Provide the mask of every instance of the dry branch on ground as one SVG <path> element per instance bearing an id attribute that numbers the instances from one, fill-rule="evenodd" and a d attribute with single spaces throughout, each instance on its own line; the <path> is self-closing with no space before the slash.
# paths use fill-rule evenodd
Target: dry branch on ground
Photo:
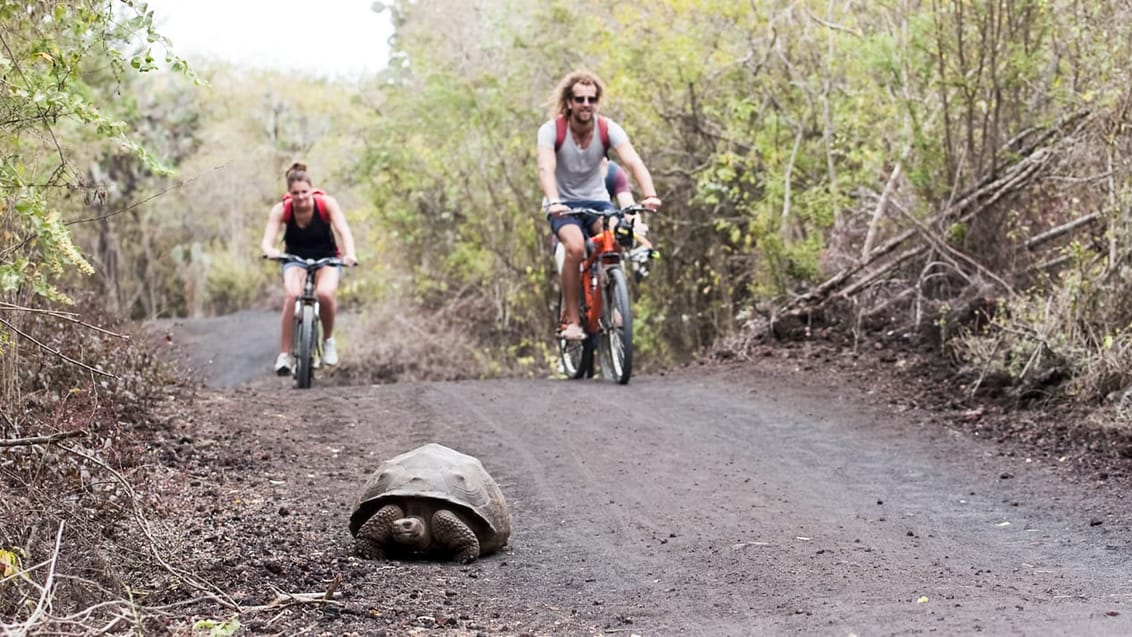
<path id="1" fill-rule="evenodd" d="M 981 217 L 996 212 L 1002 202 L 1015 201 L 1048 177 L 1081 138 L 1089 122 L 1087 112 L 1080 112 L 1045 130 L 1028 130 L 1004 147 L 1016 160 L 999 163 L 997 170 L 981 178 L 974 187 L 942 204 L 935 213 L 922 220 L 892 195 L 893 182 L 901 173 L 895 169 L 872 211 L 867 246 L 854 261 L 809 290 L 788 300 L 772 312 L 771 323 L 808 317 L 822 313 L 833 300 L 850 301 L 860 315 L 869 316 L 879 313 L 901 299 L 921 298 L 925 281 L 922 273 L 933 268 L 932 262 L 943 265 L 968 288 L 979 288 L 979 295 L 1014 296 L 1017 273 L 995 271 L 984 265 L 976 255 L 965 252 L 947 240 L 947 229 L 957 224 L 969 224 Z M 1073 219 L 1021 241 L 1030 252 L 1090 227 L 1102 217 L 1099 212 Z M 880 286 L 886 291 L 868 304 L 860 298 L 861 292 Z M 887 220 L 891 236 L 883 240 L 877 236 L 880 218 Z M 918 269 L 920 276 L 907 276 Z"/>

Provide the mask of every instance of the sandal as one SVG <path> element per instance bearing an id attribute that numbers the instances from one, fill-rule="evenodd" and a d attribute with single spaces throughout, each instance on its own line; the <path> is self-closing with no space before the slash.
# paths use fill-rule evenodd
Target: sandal
<path id="1" fill-rule="evenodd" d="M 569 324 L 560 328 L 559 333 L 560 338 L 569 341 L 578 341 L 585 340 L 586 334 L 579 324 Z"/>

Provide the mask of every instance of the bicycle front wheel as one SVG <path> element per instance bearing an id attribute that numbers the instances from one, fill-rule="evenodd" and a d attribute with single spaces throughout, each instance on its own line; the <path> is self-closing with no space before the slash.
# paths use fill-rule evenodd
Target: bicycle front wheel
<path id="1" fill-rule="evenodd" d="M 568 379 L 579 379 L 593 375 L 593 360 L 594 350 L 593 339 L 588 334 L 586 339 L 582 341 L 570 341 L 562 338 L 560 333 L 557 338 L 560 363 L 562 372 Z M 563 315 L 562 298 L 560 294 L 558 312 L 555 320 L 560 320 Z"/>
<path id="2" fill-rule="evenodd" d="M 621 384 L 627 384 L 631 378 L 633 349 L 632 338 L 632 315 L 630 306 L 628 285 L 624 271 L 618 267 L 613 267 L 608 270 L 609 279 L 605 291 L 605 301 L 602 314 L 602 373 Z"/>
<path id="3" fill-rule="evenodd" d="M 313 305 L 303 305 L 299 329 L 298 350 L 296 354 L 296 379 L 297 387 L 304 389 L 312 385 L 314 358 L 316 354 L 317 336 L 317 318 Z"/>

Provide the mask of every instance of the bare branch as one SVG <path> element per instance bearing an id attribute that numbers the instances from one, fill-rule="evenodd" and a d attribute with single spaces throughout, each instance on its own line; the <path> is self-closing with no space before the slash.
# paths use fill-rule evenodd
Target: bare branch
<path id="1" fill-rule="evenodd" d="M 163 553 L 165 552 L 151 532 L 148 521 L 144 516 L 139 505 L 139 500 L 130 483 L 117 471 L 99 459 L 67 445 L 59 444 L 60 448 L 85 459 L 99 466 L 115 478 L 127 492 L 135 518 L 142 532 L 149 541 L 151 554 L 155 560 L 171 574 L 178 577 L 191 586 L 205 593 L 207 597 L 229 608 L 238 609 L 238 604 L 230 598 L 222 591 L 210 583 L 198 580 L 192 575 L 178 569 L 165 560 Z"/>
<path id="2" fill-rule="evenodd" d="M 130 336 L 124 334 L 112 332 L 92 324 L 83 321 L 78 318 L 79 314 L 72 312 L 64 312 L 56 310 L 31 308 L 0 301 L 0 310 L 11 311 L 20 311 L 44 314 L 70 322 L 99 332 L 104 334 L 125 340 L 129 340 Z"/>
<path id="3" fill-rule="evenodd" d="M 58 433 L 48 436 L 43 436 L 0 440 L 0 448 L 6 447 L 29 446 L 49 444 L 53 444 L 61 440 L 89 435 L 87 431 L 72 431 Z"/>
<path id="4" fill-rule="evenodd" d="M 1067 118 L 1062 124 L 1043 133 L 1037 141 L 1027 147 L 1028 154 L 1001 173 L 988 176 L 974 188 L 951 201 L 940 213 L 924 222 L 916 222 L 923 227 L 950 222 L 966 222 L 987 210 L 1003 198 L 1028 186 L 1055 157 L 1052 147 L 1039 147 L 1038 144 L 1047 142 L 1060 127 L 1074 122 L 1076 118 Z M 898 263 L 927 249 L 926 245 L 906 251 L 900 258 L 869 274 L 863 281 L 847 286 L 851 279 L 870 265 L 893 251 L 913 237 L 922 233 L 922 227 L 917 227 L 903 231 L 861 259 L 859 263 L 844 269 L 806 293 L 795 297 L 782 308 L 784 310 L 822 303 L 839 288 L 846 287 L 840 291 L 839 296 L 850 296 L 883 274 L 892 271 Z M 969 263 L 997 281 L 1001 281 L 980 265 Z M 1070 143 L 1071 139 L 1063 138 L 1055 143 Z"/>
<path id="5" fill-rule="evenodd" d="M 248 613 L 282 609 L 301 604 L 330 605 L 341 606 L 342 602 L 335 598 L 341 597 L 341 593 L 333 591 L 331 587 L 325 592 L 299 593 L 287 593 L 273 587 L 276 595 L 274 599 L 267 604 L 240 608 L 240 613 Z"/>
<path id="6" fill-rule="evenodd" d="M 892 171 L 878 202 L 874 209 L 872 219 L 869 225 L 861 252 L 861 260 L 867 259 L 870 255 L 875 238 L 878 225 L 897 182 L 902 172 L 902 161 L 897 161 Z M 906 150 L 911 147 L 906 145 Z"/>
<path id="7" fill-rule="evenodd" d="M 863 37 L 863 33 L 853 28 L 830 22 L 827 21 L 819 17 L 812 11 L 807 9 L 806 12 L 809 18 L 822 26 L 832 30 L 838 31 L 852 35 L 859 38 Z"/>
<path id="8" fill-rule="evenodd" d="M 100 216 L 83 218 L 78 219 L 65 222 L 64 225 L 72 225 L 97 221 L 113 217 L 130 211 L 136 208 L 144 205 L 151 201 L 198 179 L 210 173 L 227 167 L 231 162 L 216 166 L 201 174 L 175 183 L 174 185 L 164 189 L 142 200 L 125 207 Z"/>
<path id="9" fill-rule="evenodd" d="M 104 376 L 117 379 L 116 375 L 97 369 L 75 359 L 69 357 L 58 350 L 52 348 L 29 335 L 21 331 L 9 322 L 0 318 L 0 325 L 3 325 L 12 331 L 35 344 L 45 351 L 55 355 L 66 361 L 83 368 L 93 373 Z"/>
<path id="10" fill-rule="evenodd" d="M 899 204 L 893 205 L 913 224 L 924 239 L 942 254 L 949 255 L 966 263 L 981 273 L 997 283 L 1013 297 L 1018 295 L 1008 283 L 964 253 L 954 248 L 941 239 L 924 224 Z"/>
<path id="11" fill-rule="evenodd" d="M 1082 226 L 1090 224 L 1102 218 L 1101 213 L 1091 213 L 1062 225 L 1051 229 L 1037 235 L 1029 239 L 1026 243 L 1026 248 L 1032 250 L 1040 245 L 1070 232 Z"/>
<path id="12" fill-rule="evenodd" d="M 40 596 L 35 608 L 24 624 L 24 630 L 15 634 L 31 634 L 31 630 L 46 614 L 54 587 L 55 569 L 59 554 L 64 524 L 61 520 L 57 533 L 55 545 L 49 564 L 48 571 L 45 581 L 42 585 L 36 585 L 40 590 Z"/>
<path id="13" fill-rule="evenodd" d="M 891 261 L 854 284 L 847 287 L 841 292 L 841 296 L 848 297 L 869 286 L 875 281 L 895 269 L 901 264 L 913 257 L 917 256 L 928 250 L 928 246 L 921 245 L 910 249 L 897 256 Z"/>

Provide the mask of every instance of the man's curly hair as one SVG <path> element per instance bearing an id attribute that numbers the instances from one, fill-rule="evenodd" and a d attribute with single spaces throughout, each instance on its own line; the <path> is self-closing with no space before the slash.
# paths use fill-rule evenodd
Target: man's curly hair
<path id="1" fill-rule="evenodd" d="M 568 115 L 573 97 L 573 89 L 576 84 L 591 85 L 596 88 L 596 96 L 599 102 L 604 92 L 604 82 L 594 73 L 584 70 L 576 70 L 566 75 L 559 83 L 552 93 L 548 115 L 550 119 Z"/>

